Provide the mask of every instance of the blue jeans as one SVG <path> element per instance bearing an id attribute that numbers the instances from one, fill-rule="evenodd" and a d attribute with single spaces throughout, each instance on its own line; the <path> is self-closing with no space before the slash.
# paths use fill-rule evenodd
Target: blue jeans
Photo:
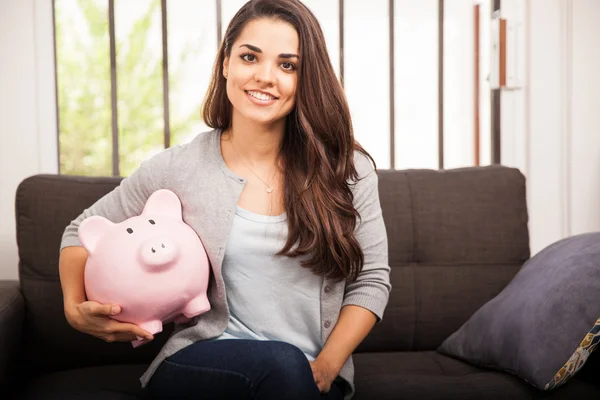
<path id="1" fill-rule="evenodd" d="M 285 342 L 235 339 L 210 341 L 200 341 L 188 346 L 164 360 L 154 374 L 148 385 L 149 394 L 154 398 L 177 398 L 181 399 L 224 400 L 232 399 L 239 400 L 309 400 L 313 399 L 326 400 L 343 400 L 342 382 L 334 382 L 328 394 L 321 394 L 314 380 L 308 359 L 300 349 Z"/>

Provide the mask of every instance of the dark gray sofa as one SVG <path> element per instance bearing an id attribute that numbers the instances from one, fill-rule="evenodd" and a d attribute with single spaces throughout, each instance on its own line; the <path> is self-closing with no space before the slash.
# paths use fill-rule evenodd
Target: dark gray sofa
<path id="1" fill-rule="evenodd" d="M 504 372 L 484 370 L 437 353 L 436 348 L 480 307 L 503 289 L 530 256 L 525 181 L 519 170 L 498 166 L 439 171 L 427 170 L 379 171 L 381 200 L 389 239 L 389 256 L 393 289 L 383 322 L 376 327 L 355 353 L 357 400 L 396 399 L 596 399 L 600 398 L 600 368 L 597 354 L 593 354 L 582 371 L 563 387 L 553 392 L 543 392 Z M 170 326 L 149 345 L 134 350 L 129 343 L 107 343 L 76 331 L 65 321 L 58 271 L 58 250 L 64 227 L 85 208 L 118 185 L 120 179 L 38 175 L 26 179 L 19 186 L 16 197 L 17 239 L 19 250 L 19 282 L 0 281 L 0 398 L 113 399 L 143 397 L 138 378 L 172 331 Z"/>

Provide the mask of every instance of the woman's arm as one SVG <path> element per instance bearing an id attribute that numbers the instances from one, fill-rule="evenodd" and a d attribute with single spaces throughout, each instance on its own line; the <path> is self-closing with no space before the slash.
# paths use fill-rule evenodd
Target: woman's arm
<path id="1" fill-rule="evenodd" d="M 359 306 L 348 305 L 342 308 L 339 318 L 324 347 L 315 361 L 321 362 L 335 374 L 334 378 L 338 375 L 345 362 L 373 328 L 376 322 L 377 318 L 372 312 Z"/>
<path id="2" fill-rule="evenodd" d="M 363 267 L 356 281 L 347 284 L 341 311 L 334 328 L 317 359 L 311 364 L 316 381 L 322 391 L 328 391 L 331 383 L 337 376 L 346 361 L 377 323 L 382 320 L 384 310 L 387 304 L 391 287 L 389 276 L 388 251 L 387 236 L 380 205 L 378 187 L 378 177 L 366 157 L 360 156 L 356 160 L 357 169 L 362 179 L 354 187 L 354 204 L 360 216 L 355 233 L 364 255 Z"/>
<path id="3" fill-rule="evenodd" d="M 133 340 L 137 336 L 151 338 L 149 333 L 131 324 L 120 324 L 108 317 L 120 313 L 120 307 L 110 304 L 100 304 L 95 302 L 87 301 L 84 282 L 84 270 L 88 255 L 86 250 L 79 241 L 78 232 L 81 221 L 93 215 L 100 215 L 116 223 L 141 213 L 149 196 L 155 191 L 162 188 L 163 172 L 168 169 L 168 152 L 166 151 L 145 162 L 128 177 L 122 180 L 119 186 L 98 200 L 83 212 L 67 226 L 63 234 L 60 248 L 59 271 L 60 281 L 63 294 L 63 304 L 65 316 L 70 325 L 78 330 L 104 339 L 108 341 L 121 340 Z"/>
<path id="4" fill-rule="evenodd" d="M 87 260 L 87 252 L 84 247 L 76 246 L 70 246 L 65 248 L 60 252 L 59 265 L 59 272 L 61 287 L 62 287 L 64 308 L 67 320 L 69 320 L 68 312 L 76 305 L 86 301 L 86 296 L 84 286 L 84 274 L 85 264 Z"/>
<path id="5" fill-rule="evenodd" d="M 387 234 L 379 198 L 378 177 L 367 158 L 362 155 L 356 158 L 357 169 L 361 178 L 353 189 L 354 199 L 353 203 L 360 216 L 355 231 L 355 236 L 360 246 L 364 256 L 364 260 L 362 270 L 355 281 L 347 283 L 342 307 L 349 305 L 359 306 L 371 311 L 377 318 L 377 323 L 381 322 L 383 314 L 388 302 L 391 289 L 390 278 L 390 268 L 388 260 L 388 245 Z"/>

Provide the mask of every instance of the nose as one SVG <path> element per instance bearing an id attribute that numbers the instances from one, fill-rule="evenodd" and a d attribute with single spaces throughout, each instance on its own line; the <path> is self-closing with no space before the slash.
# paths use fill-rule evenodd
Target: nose
<path id="1" fill-rule="evenodd" d="M 270 64 L 266 63 L 263 65 L 258 67 L 255 73 L 254 79 L 258 82 L 264 84 L 268 85 L 272 85 L 275 81 L 275 77 L 273 72 L 273 68 Z"/>
<path id="2" fill-rule="evenodd" d="M 139 251 L 139 256 L 143 265 L 150 267 L 151 269 L 159 267 L 170 267 L 177 259 L 179 255 L 179 249 L 173 241 L 166 237 L 156 237 L 143 242 Z"/>

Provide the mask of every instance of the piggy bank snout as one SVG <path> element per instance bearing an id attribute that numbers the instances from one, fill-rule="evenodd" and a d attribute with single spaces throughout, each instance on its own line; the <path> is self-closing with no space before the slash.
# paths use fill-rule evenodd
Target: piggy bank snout
<path id="1" fill-rule="evenodd" d="M 148 266 L 155 267 L 167 266 L 177 260 L 179 253 L 179 248 L 174 242 L 167 237 L 154 237 L 143 242 L 139 250 L 139 255 L 142 263 Z"/>

